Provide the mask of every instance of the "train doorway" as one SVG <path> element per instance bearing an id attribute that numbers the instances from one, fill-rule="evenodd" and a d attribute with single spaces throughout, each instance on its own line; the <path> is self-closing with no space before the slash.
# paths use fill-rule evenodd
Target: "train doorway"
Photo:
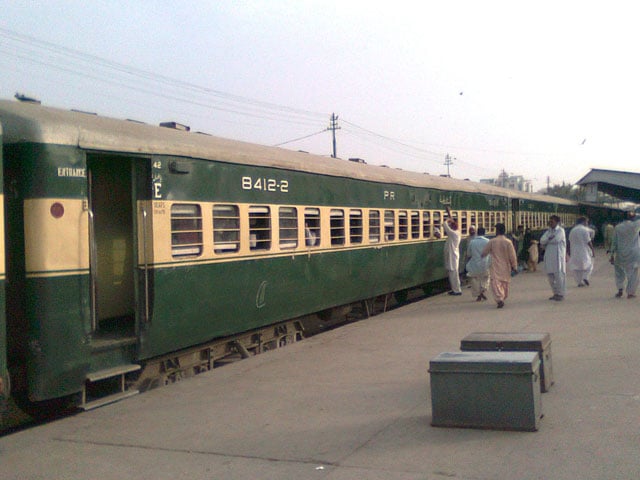
<path id="1" fill-rule="evenodd" d="M 135 268 L 136 188 L 136 160 L 128 157 L 96 154 L 87 156 L 87 167 L 89 187 L 89 219 L 91 286 L 91 312 L 94 337 L 106 339 L 129 338 L 136 336 L 136 272 Z"/>

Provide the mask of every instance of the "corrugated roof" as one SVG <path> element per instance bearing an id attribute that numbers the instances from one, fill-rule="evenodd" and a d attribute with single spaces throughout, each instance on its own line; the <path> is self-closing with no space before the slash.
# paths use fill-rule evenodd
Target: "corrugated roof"
<path id="1" fill-rule="evenodd" d="M 640 203 L 640 173 L 599 169 L 592 169 L 590 172 L 577 182 L 577 185 L 598 184 L 598 190 L 620 199 L 638 203 Z"/>

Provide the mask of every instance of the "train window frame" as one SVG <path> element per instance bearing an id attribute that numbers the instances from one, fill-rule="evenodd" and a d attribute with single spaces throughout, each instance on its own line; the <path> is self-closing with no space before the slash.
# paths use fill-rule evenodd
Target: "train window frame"
<path id="1" fill-rule="evenodd" d="M 466 211 L 461 211 L 459 216 L 460 220 L 459 227 L 460 227 L 461 235 L 467 235 L 468 231 L 468 212 Z"/>
<path id="2" fill-rule="evenodd" d="M 491 213 L 488 211 L 484 211 L 483 214 L 483 219 L 484 227 L 487 232 L 492 232 L 493 230 L 491 222 Z"/>
<path id="3" fill-rule="evenodd" d="M 321 210 L 316 207 L 307 207 L 304 211 L 304 219 L 305 247 L 312 247 L 316 248 L 320 246 L 321 242 Z"/>
<path id="4" fill-rule="evenodd" d="M 213 251 L 217 254 L 226 254 L 237 253 L 240 249 L 241 228 L 240 227 L 240 210 L 238 205 L 228 204 L 213 204 L 211 209 L 212 213 L 213 229 Z"/>
<path id="5" fill-rule="evenodd" d="M 420 239 L 421 229 L 421 212 L 413 209 L 410 213 L 410 223 L 411 239 Z"/>
<path id="6" fill-rule="evenodd" d="M 344 246 L 346 243 L 345 218 L 344 209 L 332 208 L 329 213 L 330 227 L 330 242 L 332 246 Z"/>
<path id="7" fill-rule="evenodd" d="M 424 239 L 431 239 L 433 230 L 431 220 L 432 216 L 430 211 L 422 211 L 422 235 Z"/>
<path id="8" fill-rule="evenodd" d="M 349 243 L 352 245 L 362 244 L 363 242 L 364 230 L 363 219 L 363 211 L 360 209 L 349 209 Z"/>
<path id="9" fill-rule="evenodd" d="M 405 210 L 401 210 L 397 212 L 398 234 L 398 240 L 409 240 L 409 223 L 408 212 Z"/>
<path id="10" fill-rule="evenodd" d="M 384 210 L 383 224 L 384 228 L 384 242 L 391 242 L 395 241 L 396 235 L 396 212 L 393 210 L 386 209 L 388 210 Z"/>
<path id="11" fill-rule="evenodd" d="M 435 210 L 432 212 L 433 230 L 434 232 L 438 231 L 440 235 L 440 238 L 444 238 L 447 236 L 446 232 L 442 226 L 444 217 L 444 211 L 439 210 Z"/>
<path id="12" fill-rule="evenodd" d="M 368 222 L 369 220 L 368 228 L 368 237 L 369 243 L 380 243 L 381 239 L 381 215 L 380 210 L 374 209 L 368 211 Z"/>
<path id="13" fill-rule="evenodd" d="M 204 250 L 204 241 L 202 209 L 201 205 L 193 203 L 175 203 L 171 205 L 170 214 L 171 256 L 175 259 L 183 259 L 196 258 L 201 256 Z"/>
<path id="14" fill-rule="evenodd" d="M 272 240 L 272 230 L 271 207 L 264 205 L 252 205 L 248 207 L 249 229 L 249 248 L 251 252 L 262 251 L 267 251 L 271 250 Z"/>
<path id="15" fill-rule="evenodd" d="M 279 236 L 278 243 L 280 249 L 285 250 L 294 249 L 298 247 L 299 239 L 298 210 L 296 207 L 288 206 L 279 206 L 278 211 L 278 230 Z"/>

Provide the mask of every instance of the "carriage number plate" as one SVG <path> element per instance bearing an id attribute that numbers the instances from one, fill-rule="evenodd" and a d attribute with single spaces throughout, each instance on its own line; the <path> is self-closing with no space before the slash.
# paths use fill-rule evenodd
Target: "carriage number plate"
<path id="1" fill-rule="evenodd" d="M 288 193 L 289 184 L 288 180 L 279 180 L 271 178 L 266 178 L 260 177 L 256 178 L 248 176 L 242 176 L 242 188 L 245 190 L 258 190 L 270 192 L 275 192 Z"/>

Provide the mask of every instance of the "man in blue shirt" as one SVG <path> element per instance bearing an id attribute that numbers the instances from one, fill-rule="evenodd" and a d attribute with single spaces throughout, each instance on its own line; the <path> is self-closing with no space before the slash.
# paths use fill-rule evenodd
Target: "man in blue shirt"
<path id="1" fill-rule="evenodd" d="M 476 235 L 476 226 L 470 226 L 469 231 L 471 235 L 467 248 L 466 257 L 467 262 L 466 265 L 467 276 L 469 277 L 473 296 L 476 297 L 476 301 L 488 300 L 485 294 L 489 286 L 489 278 L 490 256 L 482 257 L 482 252 L 489 239 L 485 237 L 485 228 L 479 227 Z"/>

